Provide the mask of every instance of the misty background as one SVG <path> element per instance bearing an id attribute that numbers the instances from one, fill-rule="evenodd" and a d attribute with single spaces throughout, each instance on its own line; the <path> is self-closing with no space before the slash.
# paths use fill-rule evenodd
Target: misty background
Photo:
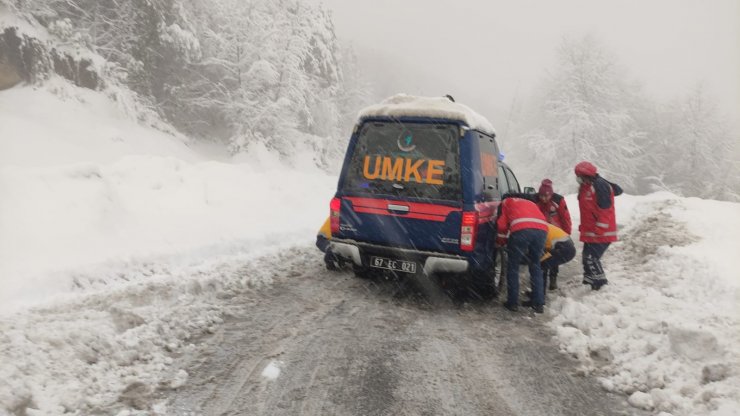
<path id="1" fill-rule="evenodd" d="M 456 2 L 325 0 L 0 0 L 0 89 L 20 81 L 42 84 L 51 77 L 64 77 L 78 86 L 98 90 L 116 99 L 135 119 L 190 140 L 221 143 L 234 155 L 266 150 L 290 164 L 305 159 L 328 171 L 337 173 L 357 113 L 361 108 L 397 93 L 434 96 L 449 94 L 493 121 L 508 161 L 524 184 L 536 186 L 543 177 L 554 179 L 556 191 L 568 194 L 576 188 L 571 168 L 582 159 L 593 161 L 605 176 L 634 194 L 665 190 L 688 196 L 740 201 L 740 6 L 736 0 L 690 1 L 499 1 L 465 0 Z"/>
<path id="2" fill-rule="evenodd" d="M 423 95 L 440 95 L 448 93 L 490 118 L 499 132 L 499 140 L 520 177 L 533 186 L 544 176 L 553 177 L 565 186 L 575 187 L 570 168 L 578 161 L 589 158 L 606 169 L 608 175 L 625 183 L 633 193 L 665 188 L 689 194 L 719 197 L 716 182 L 735 182 L 740 151 L 738 144 L 740 105 L 740 3 L 732 0 L 703 2 L 689 0 L 617 1 L 568 0 L 555 2 L 527 0 L 522 2 L 466 0 L 453 3 L 417 0 L 368 2 L 339 0 L 316 1 L 331 9 L 339 38 L 351 44 L 379 97 L 399 92 Z M 621 101 L 607 110 L 633 118 L 611 134 L 584 126 L 573 126 L 573 111 L 581 111 L 570 96 L 570 116 L 563 116 L 566 105 L 548 112 L 562 112 L 559 121 L 547 116 L 545 106 L 569 94 L 552 92 L 553 83 L 564 82 L 564 56 L 579 49 L 605 55 L 611 73 L 600 81 L 613 92 L 599 91 Z M 606 143 L 591 149 L 571 145 L 564 149 L 566 138 L 574 129 L 593 134 L 581 140 Z M 734 168 L 734 179 L 716 171 Z M 595 79 L 587 79 L 583 84 L 598 89 Z M 570 123 L 570 132 L 554 131 Z M 637 168 L 651 163 L 656 169 Z M 537 167 L 531 170 L 533 154 Z M 618 140 L 633 134 L 632 140 Z M 573 74 L 583 69 L 571 68 Z M 571 51 L 561 50 L 567 44 Z"/>
<path id="3" fill-rule="evenodd" d="M 526 100 L 555 62 L 557 48 L 563 37 L 595 36 L 618 58 L 630 78 L 641 84 L 645 92 L 661 100 L 668 100 L 690 91 L 697 83 L 706 86 L 727 114 L 740 114 L 740 4 L 733 0 L 716 0 L 705 2 L 691 0 L 609 1 L 567 0 L 552 2 L 535 0 L 511 1 L 462 0 L 454 3 L 417 0 L 364 2 L 357 0 L 314 0 L 330 9 L 340 41 L 353 44 L 379 92 L 386 95 L 399 91 L 432 95 L 448 91 L 490 117 L 500 126 L 506 117 L 512 102 Z"/>

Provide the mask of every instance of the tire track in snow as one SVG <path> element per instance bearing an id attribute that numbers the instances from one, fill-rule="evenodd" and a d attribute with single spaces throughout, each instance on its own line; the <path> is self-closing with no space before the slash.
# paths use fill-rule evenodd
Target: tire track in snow
<path id="1" fill-rule="evenodd" d="M 318 253 L 309 254 L 301 260 L 282 270 L 292 276 L 275 274 L 272 286 L 229 299 L 230 308 L 239 311 L 225 321 L 222 335 L 204 341 L 198 354 L 191 355 L 192 382 L 170 397 L 169 414 L 239 415 L 252 414 L 289 415 L 406 415 L 429 414 L 490 415 L 609 415 L 632 414 L 621 398 L 605 392 L 593 381 L 578 374 L 575 362 L 560 353 L 550 339 L 552 334 L 541 322 L 542 318 L 526 312 L 511 315 L 496 303 L 432 306 L 413 286 L 392 282 L 359 280 L 346 273 L 325 272 Z M 273 360 L 282 362 L 280 376 L 273 380 L 262 377 L 259 370 Z"/>

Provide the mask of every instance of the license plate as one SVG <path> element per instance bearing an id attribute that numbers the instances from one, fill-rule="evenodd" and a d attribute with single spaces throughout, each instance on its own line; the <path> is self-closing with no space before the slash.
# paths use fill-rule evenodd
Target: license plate
<path id="1" fill-rule="evenodd" d="M 370 266 L 372 267 L 402 272 L 407 273 L 416 273 L 416 263 L 412 261 L 395 260 L 381 257 L 371 257 L 370 262 Z"/>

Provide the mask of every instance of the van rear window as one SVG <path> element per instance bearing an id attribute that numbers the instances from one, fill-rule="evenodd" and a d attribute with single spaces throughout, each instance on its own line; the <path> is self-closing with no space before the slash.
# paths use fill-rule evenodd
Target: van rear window
<path id="1" fill-rule="evenodd" d="M 356 194 L 368 194 L 392 197 L 408 197 L 424 199 L 457 201 L 461 199 L 459 159 L 459 129 L 457 125 L 447 124 L 386 122 L 367 122 L 362 125 L 344 183 L 344 192 Z"/>

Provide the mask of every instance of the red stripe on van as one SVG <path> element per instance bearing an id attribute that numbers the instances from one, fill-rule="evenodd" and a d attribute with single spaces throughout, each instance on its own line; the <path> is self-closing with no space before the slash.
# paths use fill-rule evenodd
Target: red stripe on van
<path id="1" fill-rule="evenodd" d="M 445 221 L 447 216 L 452 212 L 459 212 L 463 211 L 459 208 L 442 205 L 391 200 L 355 197 L 346 197 L 342 198 L 351 202 L 355 212 L 360 213 L 379 215 L 395 216 L 409 218 L 441 222 Z M 398 214 L 388 210 L 389 204 L 409 207 L 409 212 L 406 214 Z"/>

